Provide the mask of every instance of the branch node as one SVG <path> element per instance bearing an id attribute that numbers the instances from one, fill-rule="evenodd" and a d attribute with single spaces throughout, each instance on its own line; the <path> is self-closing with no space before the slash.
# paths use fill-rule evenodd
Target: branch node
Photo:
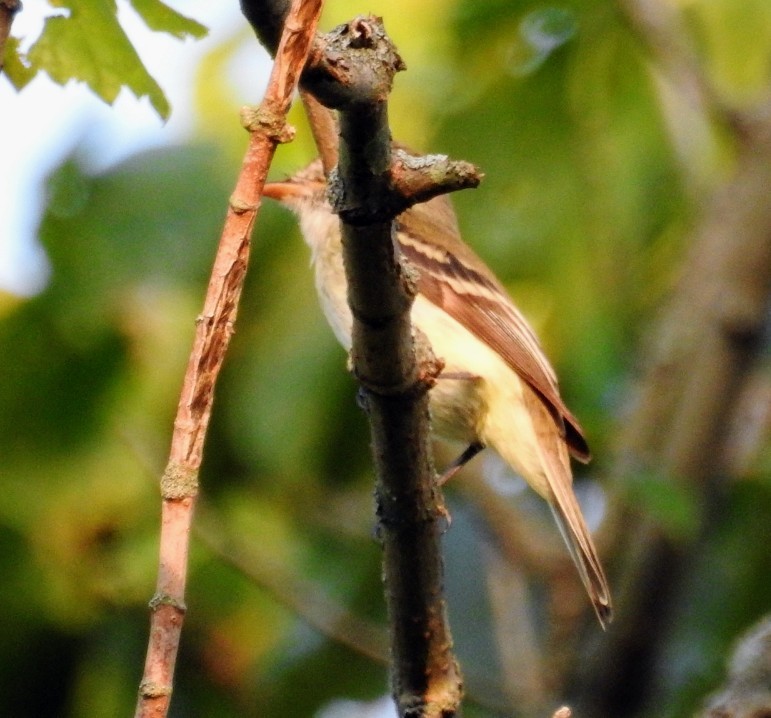
<path id="1" fill-rule="evenodd" d="M 151 681 L 141 681 L 139 688 L 139 692 L 142 697 L 147 699 L 160 698 L 172 695 L 172 686 L 161 684 Z"/>
<path id="2" fill-rule="evenodd" d="M 361 373 L 357 368 L 357 363 L 354 354 L 349 353 L 347 365 L 349 370 L 354 376 L 360 385 L 363 407 L 366 411 L 366 395 L 371 394 L 385 398 L 403 399 L 412 401 L 426 394 L 435 384 L 445 365 L 444 360 L 436 357 L 427 336 L 417 327 L 413 325 L 412 331 L 416 365 L 416 372 L 402 381 L 395 383 L 391 382 L 387 383 L 379 382 Z M 358 319 L 372 329 L 377 329 L 372 320 Z"/>
<path id="3" fill-rule="evenodd" d="M 422 376 L 396 384 L 391 383 L 387 384 L 381 384 L 361 374 L 357 371 L 355 366 L 353 366 L 352 372 L 360 387 L 362 398 L 369 394 L 384 398 L 403 399 L 412 399 L 424 395 L 433 385 L 423 380 Z"/>
<path id="4" fill-rule="evenodd" d="M 198 470 L 171 460 L 167 466 L 161 478 L 160 482 L 161 494 L 164 500 L 179 500 L 190 497 L 197 496 L 199 487 L 198 476 Z"/>
<path id="5" fill-rule="evenodd" d="M 414 348 L 418 370 L 418 383 L 423 385 L 426 391 L 432 388 L 436 383 L 437 379 L 445 367 L 445 361 L 434 354 L 432 345 L 423 331 L 420 330 L 417 326 L 413 326 L 413 332 Z"/>
<path id="6" fill-rule="evenodd" d="M 293 141 L 297 130 L 287 123 L 283 114 L 274 112 L 262 104 L 256 107 L 248 106 L 242 107 L 239 114 L 242 126 L 250 133 L 261 132 L 278 144 L 283 144 Z"/>
<path id="7" fill-rule="evenodd" d="M 257 211 L 259 205 L 254 204 L 240 198 L 233 194 L 229 199 L 229 206 L 236 214 L 240 215 L 250 211 Z"/>
<path id="8" fill-rule="evenodd" d="M 382 530 L 386 528 L 393 532 L 405 531 L 413 534 L 418 526 L 441 522 L 440 532 L 444 533 L 452 521 L 451 517 L 440 495 L 437 491 L 435 505 L 431 507 L 425 507 L 419 512 L 406 513 L 404 505 L 383 493 L 379 492 L 376 501 L 376 514 L 377 518 L 376 537 L 382 544 L 383 540 Z"/>
<path id="9" fill-rule="evenodd" d="M 288 17 L 284 24 L 284 32 L 293 35 L 298 35 L 303 32 L 305 28 L 302 23 L 298 22 L 294 22 L 290 19 Z"/>
<path id="10" fill-rule="evenodd" d="M 400 148 L 393 148 L 391 165 L 384 174 L 371 178 L 375 193 L 369 198 L 351 197 L 336 168 L 329 173 L 327 192 L 328 200 L 334 211 L 344 221 L 357 227 L 393 219 L 414 205 L 451 192 L 478 187 L 485 175 L 474 164 L 461 160 L 451 160 L 448 156 L 439 154 L 423 155 L 412 155 Z"/>
<path id="11" fill-rule="evenodd" d="M 163 606 L 169 606 L 176 610 L 179 614 L 185 614 L 187 610 L 186 605 L 181 601 L 168 594 L 156 593 L 148 604 L 150 609 L 154 612 Z"/>

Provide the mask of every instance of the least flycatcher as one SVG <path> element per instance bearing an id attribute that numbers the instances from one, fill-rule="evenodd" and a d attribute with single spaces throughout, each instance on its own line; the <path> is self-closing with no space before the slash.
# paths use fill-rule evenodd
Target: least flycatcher
<path id="1" fill-rule="evenodd" d="M 581 427 L 560 398 L 557 378 L 534 333 L 497 278 L 476 254 L 462 241 L 451 202 L 444 195 L 408 209 L 396 219 L 396 239 L 402 255 L 417 271 L 418 292 L 411 311 L 412 322 L 429 338 L 435 355 L 444 361 L 444 368 L 429 395 L 433 430 L 439 436 L 468 445 L 445 478 L 484 448 L 489 446 L 549 504 L 602 627 L 612 619 L 610 592 L 598 555 L 572 488 L 570 455 L 584 463 L 591 458 Z M 286 181 L 266 184 L 263 195 L 280 201 L 297 214 L 304 239 L 311 248 L 318 294 L 324 313 L 339 342 L 350 351 L 352 318 L 348 304 L 339 221 L 326 198 L 326 184 L 319 159 Z"/>

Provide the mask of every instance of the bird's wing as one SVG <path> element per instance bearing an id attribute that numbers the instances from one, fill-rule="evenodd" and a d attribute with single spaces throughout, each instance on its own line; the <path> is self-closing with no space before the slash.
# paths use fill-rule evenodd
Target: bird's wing
<path id="1" fill-rule="evenodd" d="M 429 246 L 418 239 L 426 229 L 433 229 L 432 235 L 454 233 L 454 240 L 460 241 L 457 225 L 451 220 L 446 220 L 446 226 L 427 228 L 423 226 L 433 214 L 421 210 L 425 205 L 418 205 L 397 218 L 397 237 L 403 256 L 418 269 L 418 289 L 423 296 L 446 312 L 503 357 L 506 362 L 541 398 L 559 427 L 563 428 L 565 440 L 573 456 L 580 461 L 587 462 L 591 455 L 579 423 L 566 407 L 560 396 L 556 376 L 544 354 L 535 335 L 502 286 L 486 266 L 467 245 L 461 243 L 461 250 L 453 240 L 452 252 L 440 242 Z"/>

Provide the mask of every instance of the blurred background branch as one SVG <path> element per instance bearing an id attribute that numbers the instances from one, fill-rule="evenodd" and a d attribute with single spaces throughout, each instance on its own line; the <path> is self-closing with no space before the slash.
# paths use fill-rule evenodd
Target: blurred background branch
<path id="1" fill-rule="evenodd" d="M 739 638 L 728 665 L 728 675 L 724 684 L 717 693 L 709 698 L 704 711 L 700 714 L 700 718 L 758 718 L 767 715 L 771 701 L 771 617 L 767 616 Z"/>
<path id="2" fill-rule="evenodd" d="M 702 551 L 722 508 L 731 474 L 726 455 L 737 404 L 766 347 L 771 289 L 771 209 L 763 197 L 771 179 L 771 119 L 765 99 L 747 108 L 733 111 L 730 127 L 736 151 L 735 163 L 727 177 L 701 200 L 693 223 L 691 245 L 680 271 L 680 277 L 647 342 L 643 375 L 635 394 L 633 411 L 626 417 L 613 473 L 621 478 L 643 473 L 658 475 L 689 492 L 696 515 L 689 538 L 669 536 L 630 505 L 611 518 L 622 590 L 621 609 L 624 619 L 603 648 L 602 655 L 589 671 L 579 670 L 581 701 L 593 715 L 638 714 L 654 699 L 657 668 L 665 645 L 660 637 L 670 629 L 687 565 Z M 689 35 L 676 8 L 657 1 L 624 3 L 656 60 L 678 85 L 678 90 L 705 112 L 719 114 L 723 112 L 695 60 Z"/>

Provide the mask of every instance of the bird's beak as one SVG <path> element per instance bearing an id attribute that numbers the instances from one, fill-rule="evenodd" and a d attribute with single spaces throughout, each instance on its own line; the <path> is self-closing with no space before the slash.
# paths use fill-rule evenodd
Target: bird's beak
<path id="1" fill-rule="evenodd" d="M 309 197 L 323 189 L 324 184 L 320 182 L 295 182 L 291 180 L 286 181 L 272 182 L 264 184 L 263 196 L 285 203 L 304 198 Z"/>

